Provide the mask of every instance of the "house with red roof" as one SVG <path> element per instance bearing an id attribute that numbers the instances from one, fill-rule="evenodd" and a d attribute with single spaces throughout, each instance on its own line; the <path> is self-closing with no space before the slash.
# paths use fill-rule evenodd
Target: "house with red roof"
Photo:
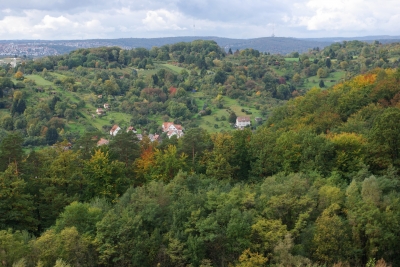
<path id="1" fill-rule="evenodd" d="M 120 129 L 121 131 L 121 129 L 118 125 L 114 125 L 111 129 L 110 131 L 110 135 L 115 136 L 117 135 L 115 134 L 117 134 Z"/>
<path id="2" fill-rule="evenodd" d="M 97 146 L 108 145 L 109 144 L 109 140 L 102 138 L 97 142 Z"/>
<path id="3" fill-rule="evenodd" d="M 239 129 L 243 129 L 244 127 L 249 126 L 251 125 L 251 121 L 249 116 L 238 116 L 236 120 L 235 127 Z"/>
<path id="4" fill-rule="evenodd" d="M 168 138 L 170 138 L 175 135 L 179 138 L 183 136 L 184 135 L 183 131 L 183 127 L 182 126 L 178 124 L 174 124 L 173 122 L 164 122 L 162 125 L 162 130 L 167 133 Z"/>

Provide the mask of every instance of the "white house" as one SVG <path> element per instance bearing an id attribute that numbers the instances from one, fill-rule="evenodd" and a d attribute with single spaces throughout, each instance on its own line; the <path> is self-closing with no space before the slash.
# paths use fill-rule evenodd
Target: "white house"
<path id="1" fill-rule="evenodd" d="M 97 114 L 100 115 L 104 114 L 106 112 L 101 108 L 97 108 L 96 111 Z"/>
<path id="2" fill-rule="evenodd" d="M 178 138 L 182 137 L 184 135 L 183 131 L 183 127 L 181 125 L 175 124 L 172 122 L 165 122 L 162 124 L 162 128 L 163 132 L 166 132 L 168 137 L 170 138 L 174 135 L 178 136 L 176 137 Z"/>
<path id="3" fill-rule="evenodd" d="M 137 133 L 137 130 L 132 126 L 128 127 L 128 128 L 126 132 L 132 131 L 133 133 Z"/>
<path id="4" fill-rule="evenodd" d="M 239 129 L 242 129 L 247 126 L 251 125 L 251 121 L 249 116 L 239 116 L 241 117 L 237 117 L 235 127 Z"/>
<path id="5" fill-rule="evenodd" d="M 110 131 L 110 135 L 115 136 L 117 135 L 115 134 L 117 134 L 120 129 L 121 131 L 121 129 L 118 125 L 114 125 L 111 129 Z"/>

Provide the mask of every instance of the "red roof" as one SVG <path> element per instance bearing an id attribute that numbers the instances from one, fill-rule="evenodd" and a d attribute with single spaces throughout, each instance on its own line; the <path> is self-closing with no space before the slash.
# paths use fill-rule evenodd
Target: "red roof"
<path id="1" fill-rule="evenodd" d="M 106 139 L 102 138 L 97 142 L 97 146 L 105 145 L 109 143 L 110 142 Z"/>
<path id="2" fill-rule="evenodd" d="M 164 131 L 165 131 L 172 125 L 174 124 L 171 122 L 164 122 L 162 126 Z"/>
<path id="3" fill-rule="evenodd" d="M 242 117 L 237 117 L 237 121 L 240 122 L 250 122 L 250 117 L 248 116 L 240 116 Z"/>
<path id="4" fill-rule="evenodd" d="M 120 128 L 119 127 L 118 125 L 114 125 L 111 129 L 110 132 L 113 132 L 118 129 L 116 128 Z"/>

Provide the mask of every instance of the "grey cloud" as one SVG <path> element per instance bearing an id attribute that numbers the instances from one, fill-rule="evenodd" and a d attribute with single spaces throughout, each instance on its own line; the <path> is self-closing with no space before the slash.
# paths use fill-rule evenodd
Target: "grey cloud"
<path id="1" fill-rule="evenodd" d="M 276 20 L 288 9 L 286 8 L 282 1 L 266 1 L 259 0 L 250 2 L 239 0 L 234 0 L 230 1 L 224 0 L 220 1 L 206 0 L 201 0 L 189 1 L 181 0 L 176 4 L 180 11 L 186 14 L 199 19 L 207 19 L 215 21 L 227 21 L 239 23 L 245 20 L 247 23 Z"/>

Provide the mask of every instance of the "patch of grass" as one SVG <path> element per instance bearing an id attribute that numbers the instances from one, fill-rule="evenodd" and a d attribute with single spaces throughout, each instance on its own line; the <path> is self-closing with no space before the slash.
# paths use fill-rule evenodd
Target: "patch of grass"
<path id="1" fill-rule="evenodd" d="M 200 118 L 200 127 L 205 129 L 211 132 L 218 132 L 222 130 L 228 131 L 233 130 L 228 121 L 230 113 L 226 110 L 229 108 L 238 116 L 250 116 L 252 122 L 254 123 L 255 117 L 261 117 L 260 111 L 255 109 L 255 108 L 248 105 L 240 105 L 238 100 L 229 98 L 230 97 L 223 97 L 224 107 L 223 109 L 217 109 L 214 105 L 210 104 L 209 108 L 210 107 L 212 111 L 211 115 L 204 116 Z M 220 120 L 221 116 L 225 116 L 227 121 L 216 121 L 217 116 Z M 241 110 L 243 109 L 252 112 L 252 114 L 248 115 Z M 218 128 L 214 128 L 214 124 L 218 124 L 219 126 Z M 222 122 L 223 122 L 224 126 L 221 126 Z M 202 108 L 202 104 L 199 108 L 200 109 Z M 203 103 L 204 105 L 204 100 Z"/>
<path id="2" fill-rule="evenodd" d="M 344 71 L 335 71 L 337 72 L 329 73 L 329 77 L 325 78 L 321 78 L 324 82 L 326 88 L 330 87 L 340 82 L 345 76 L 346 72 Z M 319 87 L 319 83 L 321 79 L 316 76 L 312 76 L 306 79 L 308 79 L 308 82 L 305 82 L 302 88 L 309 89 L 310 89 L 314 87 Z"/>
<path id="3" fill-rule="evenodd" d="M 165 67 L 169 69 L 178 74 L 183 70 L 187 70 L 184 68 L 180 67 L 170 64 L 160 64 L 160 65 Z"/>
<path id="4" fill-rule="evenodd" d="M 295 61 L 299 61 L 299 58 L 285 58 L 285 61 L 291 62 Z"/>
<path id="5" fill-rule="evenodd" d="M 46 80 L 40 76 L 35 74 L 33 74 L 29 75 L 25 76 L 25 77 L 34 81 L 35 81 L 36 85 L 39 86 L 53 86 L 55 85 L 51 82 Z"/>

